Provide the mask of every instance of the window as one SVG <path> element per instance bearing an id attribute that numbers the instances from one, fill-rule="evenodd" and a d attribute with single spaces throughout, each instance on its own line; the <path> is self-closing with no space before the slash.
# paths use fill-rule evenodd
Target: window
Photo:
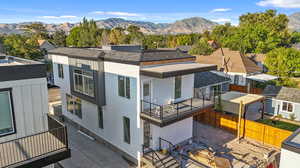
<path id="1" fill-rule="evenodd" d="M 234 84 L 237 85 L 239 84 L 239 75 L 234 75 Z"/>
<path id="2" fill-rule="evenodd" d="M 0 128 L 0 136 L 2 136 L 15 133 L 14 121 L 13 114 L 11 98 L 10 91 L 8 90 L 4 91 L 0 91 Z"/>
<path id="3" fill-rule="evenodd" d="M 68 111 L 73 114 L 74 114 L 80 118 L 82 118 L 82 108 L 81 99 L 77 98 L 77 97 L 66 94 L 68 95 L 66 95 L 67 99 L 67 111 Z"/>
<path id="4" fill-rule="evenodd" d="M 118 88 L 119 96 L 128 98 L 129 100 L 130 98 L 130 79 L 129 77 L 119 76 L 118 77 Z"/>
<path id="5" fill-rule="evenodd" d="M 293 112 L 293 104 L 292 103 L 284 102 L 282 104 L 282 111 L 289 112 Z"/>
<path id="6" fill-rule="evenodd" d="M 59 78 L 63 78 L 62 79 L 64 78 L 63 65 L 61 64 L 57 64 L 58 66 L 58 74 Z"/>
<path id="7" fill-rule="evenodd" d="M 103 112 L 101 107 L 99 107 L 98 110 L 98 124 L 99 128 L 103 129 L 104 128 L 103 123 Z"/>
<path id="8" fill-rule="evenodd" d="M 130 119 L 126 117 L 123 117 L 123 121 L 124 135 L 124 141 L 129 144 L 130 144 Z"/>
<path id="9" fill-rule="evenodd" d="M 181 90 L 182 80 L 181 76 L 176 76 L 175 79 L 175 99 L 182 97 L 181 96 Z"/>
<path id="10" fill-rule="evenodd" d="M 91 71 L 78 69 L 74 69 L 73 73 L 74 77 L 74 89 L 75 91 L 89 96 L 94 97 L 94 87 L 93 72 Z"/>

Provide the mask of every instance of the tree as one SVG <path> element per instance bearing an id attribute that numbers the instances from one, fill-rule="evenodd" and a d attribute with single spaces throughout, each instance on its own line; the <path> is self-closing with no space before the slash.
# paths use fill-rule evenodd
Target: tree
<path id="1" fill-rule="evenodd" d="M 293 48 L 288 48 L 280 47 L 282 48 L 277 48 L 269 52 L 266 56 L 266 58 L 265 63 L 268 69 L 270 74 L 276 75 L 281 78 L 293 77 L 291 76 L 293 76 L 295 72 L 299 72 L 300 70 L 300 51 L 297 50 Z"/>
<path id="2" fill-rule="evenodd" d="M 199 42 L 193 45 L 191 51 L 190 49 L 189 54 L 194 55 L 207 55 L 211 54 L 214 50 L 207 42 L 207 39 L 203 38 L 199 40 Z"/>
<path id="3" fill-rule="evenodd" d="M 144 35 L 141 31 L 140 33 L 140 29 L 139 27 L 134 25 L 131 25 L 127 28 L 128 34 L 125 36 L 124 43 L 131 44 L 142 44 L 142 42 L 144 38 Z"/>
<path id="4" fill-rule="evenodd" d="M 66 46 L 66 38 L 67 36 L 64 30 L 60 30 L 56 31 L 51 37 L 51 40 L 50 40 L 53 44 L 57 46 L 64 47 Z"/>
<path id="5" fill-rule="evenodd" d="M 66 40 L 66 42 L 68 46 L 81 47 L 97 47 L 101 45 L 100 43 L 101 41 L 101 36 L 102 30 L 98 28 L 95 21 L 93 20 L 88 20 L 85 18 L 83 18 L 83 20 L 80 24 L 79 26 L 75 27 L 71 30 L 69 35 Z"/>
<path id="6" fill-rule="evenodd" d="M 43 54 L 39 47 L 39 45 L 34 37 L 30 37 L 22 35 L 17 34 L 14 34 L 6 36 L 3 42 L 5 48 L 6 54 L 23 58 L 37 60 L 43 58 Z"/>
<path id="7" fill-rule="evenodd" d="M 122 44 L 124 42 L 125 36 L 124 29 L 119 27 L 115 27 L 117 28 L 113 28 L 110 33 L 110 37 L 109 37 L 111 45 L 112 44 Z"/>
<path id="8" fill-rule="evenodd" d="M 34 36 L 34 38 L 39 39 L 47 39 L 49 38 L 48 31 L 47 31 L 45 26 L 41 23 L 32 23 L 34 24 L 24 25 L 23 28 L 24 28 L 26 33 L 27 33 L 31 36 Z"/>

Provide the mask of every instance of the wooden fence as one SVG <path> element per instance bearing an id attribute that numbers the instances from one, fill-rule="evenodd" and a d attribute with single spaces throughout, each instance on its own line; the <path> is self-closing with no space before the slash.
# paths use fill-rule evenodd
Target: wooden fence
<path id="1" fill-rule="evenodd" d="M 264 144 L 268 144 L 277 147 L 281 148 L 281 143 L 289 136 L 293 133 L 292 132 L 267 125 L 253 121 L 241 119 L 240 133 L 240 137 L 244 137 L 256 140 L 261 142 Z M 199 121 L 199 122 L 223 129 L 230 132 L 234 134 L 237 134 L 238 122 L 238 118 L 236 115 L 232 115 L 224 114 L 211 110 L 210 112 L 202 113 L 196 116 L 194 116 L 194 120 Z"/>
<path id="2" fill-rule="evenodd" d="M 247 88 L 246 86 L 242 86 L 231 84 L 230 83 L 229 90 L 232 91 L 236 91 L 246 93 L 248 93 Z M 263 90 L 264 89 L 258 88 L 251 88 L 250 91 L 251 94 L 262 94 Z"/>

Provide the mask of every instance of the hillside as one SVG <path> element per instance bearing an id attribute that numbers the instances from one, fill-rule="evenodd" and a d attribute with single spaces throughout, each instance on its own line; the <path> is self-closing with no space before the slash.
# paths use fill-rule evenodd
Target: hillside
<path id="1" fill-rule="evenodd" d="M 138 21 L 127 20 L 119 18 L 111 18 L 103 20 L 97 20 L 96 23 L 99 28 L 109 28 L 120 27 L 125 28 L 131 25 L 136 25 L 140 27 L 142 32 L 148 34 L 169 34 L 192 33 L 200 33 L 206 30 L 211 30 L 217 23 L 211 21 L 200 17 L 186 18 L 188 19 L 179 20 L 173 23 L 154 23 L 150 22 Z M 25 22 L 27 23 L 0 24 L 0 33 L 7 33 L 5 34 L 17 33 L 15 34 L 23 33 L 22 26 L 33 23 L 34 22 Z M 44 24 L 49 32 L 53 32 L 61 29 L 68 32 L 75 26 L 79 23 L 74 24 L 68 23 L 64 23 L 62 24 Z"/>

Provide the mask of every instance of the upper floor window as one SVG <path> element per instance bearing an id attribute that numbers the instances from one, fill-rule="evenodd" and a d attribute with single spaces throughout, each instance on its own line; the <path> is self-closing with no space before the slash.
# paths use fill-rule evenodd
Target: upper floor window
<path id="1" fill-rule="evenodd" d="M 82 118 L 82 106 L 81 99 L 77 98 L 78 97 L 72 96 L 67 94 L 66 96 L 67 100 L 67 111 L 68 111 L 73 114 L 74 114 L 80 118 Z"/>
<path id="2" fill-rule="evenodd" d="M 63 80 L 64 76 L 63 65 L 61 64 L 57 64 L 58 68 L 58 74 L 59 78 L 62 78 Z"/>
<path id="3" fill-rule="evenodd" d="M 129 77 L 119 76 L 118 77 L 118 88 L 119 96 L 128 98 L 129 100 L 130 98 L 130 79 Z"/>
<path id="4" fill-rule="evenodd" d="M 293 112 L 293 104 L 292 103 L 284 102 L 282 104 L 282 111 L 289 112 Z"/>
<path id="5" fill-rule="evenodd" d="M 182 97 L 181 96 L 181 90 L 182 80 L 181 76 L 176 76 L 175 79 L 175 99 Z"/>
<path id="6" fill-rule="evenodd" d="M 0 90 L 0 126 L 0 136 L 4 136 L 6 135 L 15 133 L 15 131 L 13 111 L 11 99 L 11 95 L 9 90 L 6 90 L 2 91 Z"/>
<path id="7" fill-rule="evenodd" d="M 94 97 L 94 87 L 93 72 L 91 71 L 79 69 L 74 69 L 74 74 L 73 72 L 74 80 L 74 89 L 75 91 L 89 96 Z"/>

